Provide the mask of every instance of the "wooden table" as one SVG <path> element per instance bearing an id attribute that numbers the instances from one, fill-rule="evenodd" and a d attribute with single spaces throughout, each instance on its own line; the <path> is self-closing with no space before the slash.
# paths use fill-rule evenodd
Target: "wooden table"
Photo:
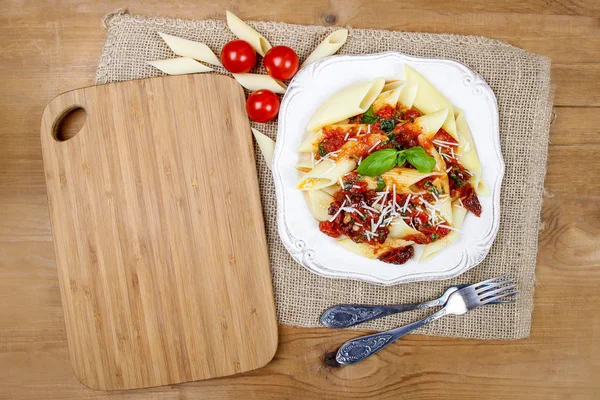
<path id="1" fill-rule="evenodd" d="M 382 2 L 308 0 L 246 3 L 241 1 L 211 2 L 205 0 L 163 1 L 4 0 L 0 17 L 1 47 L 0 141 L 0 399 L 126 398 L 131 399 L 183 399 L 390 398 L 443 399 L 447 398 L 584 399 L 600 398 L 600 261 L 600 10 L 598 0 L 503 0 L 406 2 L 397 0 Z M 61 92 L 91 84 L 106 33 L 101 24 L 102 15 L 126 4 L 132 13 L 159 14 L 185 18 L 224 18 L 225 6 L 243 18 L 305 23 L 483 35 L 505 41 L 552 58 L 556 97 L 556 120 L 552 127 L 549 163 L 546 185 L 551 195 L 545 198 L 542 216 L 546 228 L 540 233 L 533 326 L 530 338 L 517 341 L 483 341 L 411 336 L 364 363 L 350 368 L 332 368 L 323 363 L 323 355 L 358 333 L 280 326 L 280 347 L 273 361 L 263 369 L 234 377 L 159 388 L 112 393 L 92 391 L 78 382 L 71 372 L 47 207 L 39 134 L 40 118 L 46 102 Z"/>

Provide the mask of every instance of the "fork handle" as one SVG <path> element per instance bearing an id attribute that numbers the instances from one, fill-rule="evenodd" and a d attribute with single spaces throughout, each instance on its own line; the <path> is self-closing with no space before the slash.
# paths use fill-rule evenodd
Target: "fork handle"
<path id="1" fill-rule="evenodd" d="M 401 337 L 445 315 L 447 310 L 441 309 L 435 313 L 421 320 L 391 330 L 357 338 L 346 342 L 338 349 L 336 359 L 338 363 L 348 365 L 357 363 L 362 361 L 381 350 Z"/>
<path id="2" fill-rule="evenodd" d="M 437 303 L 432 305 L 430 301 L 425 303 L 417 304 L 393 305 L 384 306 L 378 305 L 354 305 L 346 304 L 333 306 L 325 311 L 320 318 L 320 322 L 325 326 L 331 328 L 345 328 L 390 315 L 402 312 L 419 309 L 427 308 L 436 305 L 440 305 Z"/>

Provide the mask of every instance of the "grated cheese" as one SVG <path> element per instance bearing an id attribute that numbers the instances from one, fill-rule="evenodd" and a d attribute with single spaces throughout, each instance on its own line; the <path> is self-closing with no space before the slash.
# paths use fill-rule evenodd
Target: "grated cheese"
<path id="1" fill-rule="evenodd" d="M 377 141 L 368 151 L 369 153 L 378 146 L 381 142 L 381 140 L 377 140 Z"/>
<path id="2" fill-rule="evenodd" d="M 410 200 L 412 196 L 413 195 L 409 194 L 405 202 L 403 208 L 402 206 L 402 211 L 405 212 L 407 211 L 407 208 Z"/>
<path id="3" fill-rule="evenodd" d="M 337 211 L 329 220 L 329 222 L 331 222 L 337 218 L 337 217 L 342 211 L 346 203 L 346 201 L 345 199 L 341 206 Z"/>
<path id="4" fill-rule="evenodd" d="M 444 141 L 442 140 L 436 139 L 432 141 L 437 144 L 443 144 L 445 145 L 454 147 L 458 146 L 458 144 L 453 142 Z"/>

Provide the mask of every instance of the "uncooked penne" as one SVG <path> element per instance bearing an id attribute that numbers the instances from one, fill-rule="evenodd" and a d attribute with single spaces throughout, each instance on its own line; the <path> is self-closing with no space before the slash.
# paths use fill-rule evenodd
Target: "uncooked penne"
<path id="1" fill-rule="evenodd" d="M 272 92 L 282 94 L 286 92 L 287 86 L 281 82 L 274 79 L 267 75 L 260 74 L 246 73 L 232 73 L 232 76 L 245 88 L 251 91 L 254 91 L 262 89 L 266 89 L 272 91 Z"/>
<path id="2" fill-rule="evenodd" d="M 147 63 L 167 74 L 172 75 L 177 75 L 208 72 L 213 71 L 213 69 L 200 63 L 197 61 L 189 57 L 182 57 L 178 58 L 162 60 L 148 61 Z"/>
<path id="3" fill-rule="evenodd" d="M 273 154 L 275 146 L 275 142 L 270 138 L 259 131 L 251 127 L 252 132 L 264 158 L 267 165 L 271 170 L 272 166 L 272 162 Z"/>
<path id="4" fill-rule="evenodd" d="M 303 67 L 312 63 L 320 59 L 334 54 L 343 46 L 347 39 L 348 33 L 348 29 L 339 29 L 326 37 L 313 51 L 306 59 L 301 66 Z"/>
<path id="5" fill-rule="evenodd" d="M 239 18 L 229 11 L 226 11 L 226 16 L 227 24 L 232 33 L 240 39 L 246 41 L 253 47 L 256 52 L 262 56 L 264 56 L 268 50 L 272 47 L 266 38 L 265 38 L 255 30 L 245 23 Z"/>
<path id="6" fill-rule="evenodd" d="M 182 57 L 189 57 L 199 61 L 205 62 L 213 65 L 222 66 L 219 60 L 212 50 L 204 43 L 194 41 L 167 34 L 162 32 L 158 32 L 161 37 L 174 53 Z"/>
<path id="7" fill-rule="evenodd" d="M 325 101 L 313 116 L 307 126 L 307 130 L 312 131 L 317 131 L 325 125 L 329 125 L 364 112 L 370 107 L 380 93 L 385 83 L 384 78 L 377 78 L 370 81 L 349 87 L 335 94 Z"/>

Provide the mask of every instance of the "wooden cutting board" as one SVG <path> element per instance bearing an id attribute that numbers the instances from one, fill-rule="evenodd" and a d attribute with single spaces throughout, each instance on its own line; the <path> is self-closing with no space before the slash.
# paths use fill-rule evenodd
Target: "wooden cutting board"
<path id="1" fill-rule="evenodd" d="M 110 390 L 157 386 L 230 375 L 262 367 L 273 358 L 277 345 L 277 330 L 272 287 L 251 134 L 242 88 L 232 78 L 216 75 L 187 75 L 140 80 L 92 87 L 67 92 L 52 100 L 44 112 L 40 131 L 51 220 L 71 360 L 76 377 L 90 388 Z M 76 136 L 62 142 L 56 130 L 64 115 L 80 106 L 88 114 L 83 127 Z"/>

